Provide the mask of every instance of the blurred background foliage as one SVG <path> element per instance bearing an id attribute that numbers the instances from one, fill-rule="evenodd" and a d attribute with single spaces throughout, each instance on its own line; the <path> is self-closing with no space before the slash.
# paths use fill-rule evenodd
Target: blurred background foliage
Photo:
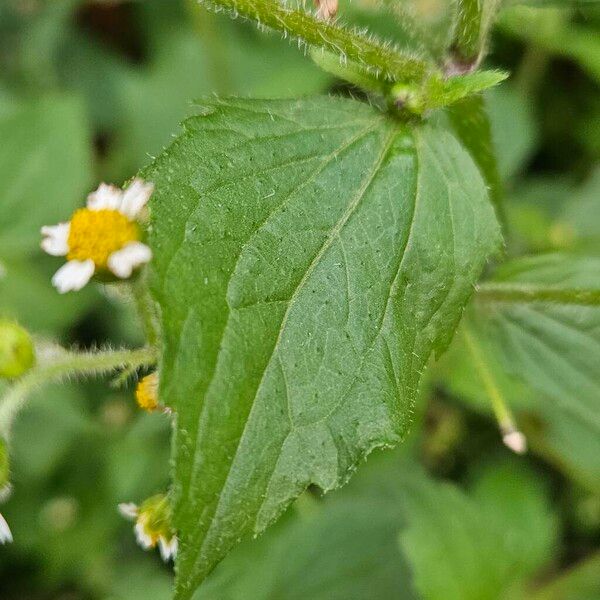
<path id="1" fill-rule="evenodd" d="M 490 365 L 529 437 L 533 452 L 517 458 L 503 447 L 480 384 L 467 363 L 460 334 L 446 357 L 431 370 L 413 433 L 401 449 L 373 456 L 345 489 L 324 497 L 309 489 L 277 525 L 259 539 L 246 541 L 221 564 L 197 594 L 199 600 L 290 600 L 304 598 L 328 600 L 406 599 L 481 600 L 500 598 L 547 600 L 600 598 L 600 440 L 598 422 L 582 420 L 573 408 L 555 400 L 564 390 L 525 386 L 528 377 L 510 378 L 498 364 Z M 56 263 L 39 251 L 39 226 L 65 219 L 99 181 L 123 182 L 158 153 L 178 130 L 178 123 L 194 110 L 192 100 L 211 93 L 279 97 L 327 93 L 361 95 L 358 91 L 320 71 L 297 48 L 221 14 L 214 15 L 188 0 L 91 1 L 79 0 L 2 0 L 0 8 L 0 315 L 15 317 L 37 336 L 83 347 L 142 343 L 131 304 L 109 288 L 89 287 L 85 292 L 61 297 L 49 285 Z M 130 527 L 116 512 L 117 502 L 141 500 L 168 485 L 168 421 L 160 415 L 139 414 L 132 399 L 132 381 L 125 388 L 94 381 L 49 388 L 36 396 L 18 420 L 11 450 L 13 495 L 1 508 L 13 530 L 15 544 L 0 548 L 0 597 L 4 600 L 168 599 L 172 576 L 156 555 L 137 549 Z M 594 3 L 538 0 L 526 6 L 506 3 L 494 34 L 488 65 L 512 71 L 509 82 L 485 95 L 508 206 L 507 255 L 567 250 L 600 256 L 600 7 Z M 411 13 L 433 34 L 426 46 L 434 56 L 445 43 L 450 11 L 448 0 L 340 0 L 340 17 L 409 46 L 417 45 L 415 30 L 405 28 L 402 14 Z"/>

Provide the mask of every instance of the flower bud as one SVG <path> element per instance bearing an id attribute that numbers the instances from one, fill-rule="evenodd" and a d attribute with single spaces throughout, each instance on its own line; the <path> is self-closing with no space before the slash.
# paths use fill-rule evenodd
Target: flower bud
<path id="1" fill-rule="evenodd" d="M 160 406 L 158 398 L 158 391 L 159 385 L 158 374 L 155 372 L 144 377 L 137 385 L 135 393 L 137 403 L 140 408 L 149 412 L 157 410 Z"/>
<path id="2" fill-rule="evenodd" d="M 5 378 L 13 378 L 18 377 L 27 371 L 33 366 L 35 357 L 33 343 L 27 331 L 14 322 L 6 320 L 0 320 L 0 377 Z"/>

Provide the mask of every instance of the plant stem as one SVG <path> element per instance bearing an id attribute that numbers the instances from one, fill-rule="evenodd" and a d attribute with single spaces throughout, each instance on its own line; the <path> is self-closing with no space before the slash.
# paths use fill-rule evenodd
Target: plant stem
<path id="1" fill-rule="evenodd" d="M 467 72 L 475 68 L 482 60 L 487 48 L 489 35 L 500 3 L 499 0 L 456 0 L 456 13 L 453 38 L 450 46 L 451 60 L 448 66 L 449 72 Z"/>
<path id="2" fill-rule="evenodd" d="M 131 287 L 132 294 L 135 302 L 139 317 L 145 333 L 147 342 L 150 346 L 157 346 L 160 339 L 160 334 L 154 302 L 150 294 L 145 276 L 143 274 Z"/>
<path id="3" fill-rule="evenodd" d="M 452 52 L 456 54 L 460 61 L 466 63 L 475 63 L 479 55 L 481 47 L 480 42 L 482 15 L 482 0 L 456 0 L 456 15 L 454 27 L 454 38 L 451 47 Z"/>
<path id="4" fill-rule="evenodd" d="M 481 349 L 476 342 L 474 337 L 465 325 L 462 327 L 462 334 L 475 365 L 484 385 L 485 390 L 490 399 L 495 416 L 500 424 L 514 421 L 511 413 L 490 371 L 482 357 L 483 353 Z"/>
<path id="5" fill-rule="evenodd" d="M 202 0 L 208 5 L 216 9 L 223 8 L 235 15 L 241 15 L 254 21 L 260 25 L 268 27 L 300 41 L 308 45 L 322 48 L 338 56 L 343 60 L 347 59 L 355 62 L 372 71 L 393 81 L 420 82 L 434 69 L 433 65 L 415 55 L 401 52 L 391 46 L 363 33 L 322 21 L 304 11 L 285 8 L 273 0 Z"/>
<path id="6" fill-rule="evenodd" d="M 123 368 L 144 366 L 152 364 L 156 361 L 156 349 L 149 347 L 145 347 L 134 350 L 108 350 L 82 353 L 62 351 L 47 363 L 38 365 L 17 381 L 10 387 L 0 402 L 0 435 L 8 440 L 14 419 L 25 403 L 31 392 L 47 383 L 64 379 L 71 376 L 92 375 L 99 375 Z"/>
<path id="7" fill-rule="evenodd" d="M 476 369 L 478 372 L 490 401 L 501 432 L 504 436 L 508 433 L 518 431 L 515 424 L 515 420 L 498 386 L 495 381 L 492 373 L 485 361 L 484 356 L 484 352 L 477 342 L 465 323 L 463 323 L 461 331 L 467 347 L 472 358 Z"/>
<path id="8" fill-rule="evenodd" d="M 595 290 L 577 289 L 563 289 L 526 284 L 495 282 L 478 284 L 476 298 L 482 301 L 493 302 L 533 303 L 540 302 L 562 304 L 570 304 L 586 306 L 600 306 L 600 289 Z"/>

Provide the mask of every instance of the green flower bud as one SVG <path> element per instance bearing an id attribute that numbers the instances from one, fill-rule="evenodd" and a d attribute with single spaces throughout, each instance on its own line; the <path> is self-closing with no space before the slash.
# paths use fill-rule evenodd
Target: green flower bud
<path id="1" fill-rule="evenodd" d="M 5 378 L 12 378 L 20 376 L 33 366 L 35 357 L 33 343 L 27 331 L 15 323 L 7 320 L 0 320 L 0 377 Z"/>

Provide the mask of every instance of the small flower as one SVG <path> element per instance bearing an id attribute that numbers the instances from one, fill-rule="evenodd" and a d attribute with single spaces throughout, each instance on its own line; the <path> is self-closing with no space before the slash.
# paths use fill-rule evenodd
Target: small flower
<path id="1" fill-rule="evenodd" d="M 56 225 L 42 227 L 41 232 L 44 237 L 41 243 L 42 250 L 53 256 L 66 256 L 68 262 L 59 269 L 52 278 L 52 283 L 60 293 L 79 290 L 86 285 L 96 271 L 109 272 L 122 279 L 128 278 L 136 268 L 150 261 L 152 254 L 150 248 L 140 241 L 141 232 L 136 220 L 147 203 L 153 191 L 153 185 L 137 178 L 124 190 L 102 183 L 95 192 L 89 194 L 86 208 L 76 210 L 69 222 Z"/>
<path id="2" fill-rule="evenodd" d="M 136 400 L 139 407 L 149 412 L 155 411 L 160 405 L 158 399 L 158 388 L 159 384 L 158 373 L 154 372 L 141 379 L 136 388 L 135 393 Z"/>
<path id="3" fill-rule="evenodd" d="M 171 525 L 171 510 L 168 497 L 164 494 L 158 494 L 144 501 L 139 507 L 133 503 L 123 503 L 118 506 L 120 513 L 126 518 L 136 521 L 134 529 L 138 544 L 146 550 L 158 546 L 162 559 L 166 562 L 175 557 L 178 549 L 178 541 Z"/>
<path id="4" fill-rule="evenodd" d="M 7 522 L 0 513 L 0 544 L 11 543 L 13 540 L 12 534 Z"/>

